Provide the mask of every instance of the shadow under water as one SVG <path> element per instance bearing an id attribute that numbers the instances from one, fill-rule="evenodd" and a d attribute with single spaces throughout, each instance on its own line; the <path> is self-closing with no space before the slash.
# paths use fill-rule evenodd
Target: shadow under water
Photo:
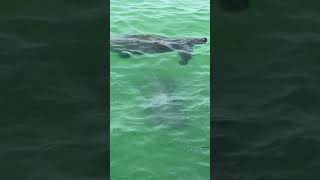
<path id="1" fill-rule="evenodd" d="M 183 110 L 184 108 L 184 100 L 178 97 L 176 89 L 177 89 L 177 85 L 174 80 L 170 79 L 160 78 L 153 78 L 152 80 L 145 84 L 141 86 L 140 91 L 143 97 L 144 102 L 143 105 L 143 112 L 145 115 L 145 120 L 146 124 L 152 126 L 157 127 L 161 127 L 178 128 L 187 126 L 186 121 L 186 117 Z"/>

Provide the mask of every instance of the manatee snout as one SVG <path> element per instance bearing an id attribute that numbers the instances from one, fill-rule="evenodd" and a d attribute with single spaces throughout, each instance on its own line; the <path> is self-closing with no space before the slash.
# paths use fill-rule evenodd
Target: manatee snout
<path id="1" fill-rule="evenodd" d="M 203 38 L 202 39 L 203 43 L 206 43 L 207 42 L 207 38 L 205 37 Z"/>
<path id="2" fill-rule="evenodd" d="M 207 38 L 205 37 L 201 38 L 196 38 L 192 40 L 192 44 L 205 44 L 207 42 Z"/>

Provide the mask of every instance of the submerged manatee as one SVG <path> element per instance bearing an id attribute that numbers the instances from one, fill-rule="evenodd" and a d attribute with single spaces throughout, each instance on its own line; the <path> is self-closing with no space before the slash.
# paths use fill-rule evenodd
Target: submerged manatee
<path id="1" fill-rule="evenodd" d="M 184 107 L 184 101 L 176 96 L 176 84 L 173 80 L 167 79 L 156 79 L 152 81 L 143 85 L 140 90 L 144 97 L 143 111 L 145 115 L 146 124 L 153 126 L 159 126 L 177 128 L 183 127 L 187 126 L 186 121 L 186 117 L 183 111 Z"/>
<path id="2" fill-rule="evenodd" d="M 111 51 L 118 53 L 121 57 L 125 58 L 129 58 L 132 54 L 141 55 L 145 53 L 152 53 L 150 54 L 158 53 L 162 53 L 176 51 L 179 55 L 181 59 L 179 62 L 182 65 L 186 65 L 191 58 L 192 58 L 192 54 L 193 46 L 199 44 L 203 44 L 207 42 L 207 38 L 169 38 L 156 35 L 127 35 L 120 38 L 112 39 L 111 37 L 110 45 Z"/>

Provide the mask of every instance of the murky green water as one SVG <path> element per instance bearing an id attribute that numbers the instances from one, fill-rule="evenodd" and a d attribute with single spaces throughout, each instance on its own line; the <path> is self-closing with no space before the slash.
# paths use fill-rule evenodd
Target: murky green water
<path id="1" fill-rule="evenodd" d="M 213 179 L 218 180 L 311 180 L 319 179 L 320 158 L 319 127 L 319 84 L 320 80 L 319 57 L 320 36 L 319 11 L 320 1 L 283 0 L 255 1 L 251 0 L 249 9 L 239 12 L 229 13 L 217 7 L 215 13 L 215 36 L 216 50 L 214 56 L 214 76 L 216 81 L 214 103 L 214 132 L 215 136 L 214 143 L 217 152 L 214 156 L 214 168 Z"/>
<path id="2" fill-rule="evenodd" d="M 15 180 L 105 180 L 107 175 L 106 166 L 106 151 L 107 143 L 106 139 L 107 115 L 106 91 L 107 87 L 105 64 L 105 31 L 104 26 L 106 17 L 104 13 L 106 7 L 100 5 L 104 2 L 80 1 L 56 1 L 46 2 L 38 0 L 18 3 L 4 0 L 1 4 L 0 9 L 0 117 L 1 124 L 0 129 L 0 179 Z"/>
<path id="3" fill-rule="evenodd" d="M 186 67 L 178 64 L 179 57 L 176 52 L 138 56 L 127 59 L 120 58 L 117 54 L 111 53 L 110 75 L 111 81 L 110 85 L 111 125 L 111 180 L 128 179 L 137 180 L 207 180 L 210 176 L 210 153 L 209 144 L 210 88 L 210 50 L 209 43 L 194 47 L 194 56 Z M 111 36 L 130 34 L 154 34 L 171 37 L 207 37 L 210 42 L 209 5 L 209 0 L 193 1 L 187 0 L 173 1 L 165 0 L 159 1 L 123 0 L 119 1 L 111 0 Z"/>
<path id="4" fill-rule="evenodd" d="M 0 167 L 1 179 L 16 180 L 106 180 L 107 114 L 106 91 L 108 87 L 105 52 L 105 25 L 107 21 L 105 2 L 91 1 L 58 1 L 46 2 L 38 0 L 18 3 L 4 0 L 0 7 L 0 93 L 0 141 Z M 319 12 L 319 1 L 288 0 L 284 1 L 271 0 L 267 1 L 251 1 L 250 8 L 242 12 L 228 13 L 217 7 L 214 19 L 215 29 L 214 102 L 214 168 L 213 178 L 219 180 L 319 180 L 320 157 L 319 128 L 319 61 L 320 27 L 318 22 Z M 209 179 L 209 96 L 209 44 L 195 48 L 194 57 L 188 66 L 178 66 L 178 56 L 174 53 L 134 57 L 130 59 L 122 59 L 111 53 L 111 180 L 175 179 L 205 180 Z M 111 32 L 116 35 L 125 34 L 151 33 L 173 37 L 209 36 L 209 2 L 199 1 L 133 1 L 111 1 Z"/>

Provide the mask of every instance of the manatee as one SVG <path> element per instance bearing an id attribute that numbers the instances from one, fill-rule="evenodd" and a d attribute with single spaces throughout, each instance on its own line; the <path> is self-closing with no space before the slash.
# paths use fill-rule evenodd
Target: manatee
<path id="1" fill-rule="evenodd" d="M 184 112 L 185 106 L 184 107 L 185 100 L 178 98 L 176 92 L 175 92 L 177 87 L 175 82 L 171 79 L 157 79 L 159 78 L 151 80 L 150 82 L 145 83 L 139 88 L 144 98 L 143 112 L 145 117 L 145 123 L 152 126 L 157 127 L 178 128 L 187 127 L 186 117 Z"/>
<path id="2" fill-rule="evenodd" d="M 110 47 L 112 52 L 118 53 L 121 57 L 126 58 L 130 58 L 132 54 L 138 55 L 142 55 L 146 53 L 152 54 L 159 53 L 164 53 L 169 52 L 176 51 L 180 57 L 179 64 L 184 65 L 188 64 L 188 62 L 192 57 L 193 45 L 203 44 L 207 42 L 207 38 L 171 38 L 155 35 L 127 35 L 119 38 L 111 38 L 110 43 Z"/>

